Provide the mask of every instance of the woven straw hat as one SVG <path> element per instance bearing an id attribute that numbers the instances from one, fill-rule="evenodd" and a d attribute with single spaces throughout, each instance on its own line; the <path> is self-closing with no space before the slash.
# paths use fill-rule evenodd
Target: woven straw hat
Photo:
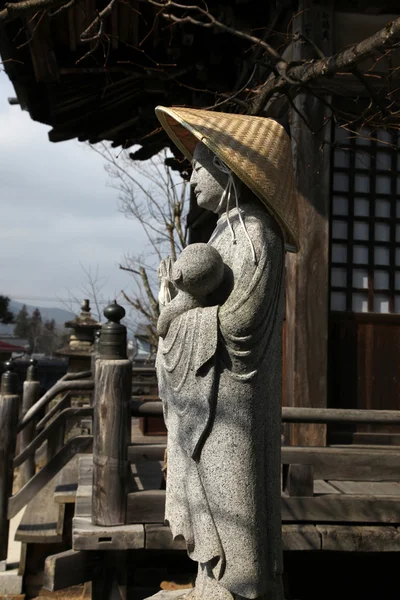
<path id="1" fill-rule="evenodd" d="M 287 250 L 294 252 L 299 251 L 299 228 L 290 139 L 283 127 L 274 120 L 266 118 L 185 108 L 157 106 L 156 114 L 161 124 L 172 140 L 187 158 L 192 161 L 195 148 L 199 141 L 203 143 L 227 165 L 260 199 L 279 223 L 284 232 Z"/>

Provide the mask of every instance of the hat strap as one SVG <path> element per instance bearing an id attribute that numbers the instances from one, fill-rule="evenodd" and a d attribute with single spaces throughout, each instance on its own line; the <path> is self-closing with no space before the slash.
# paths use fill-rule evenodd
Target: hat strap
<path id="1" fill-rule="evenodd" d="M 232 238 L 232 242 L 236 244 L 236 236 L 230 221 L 229 212 L 231 202 L 232 190 L 235 197 L 235 204 L 237 209 L 239 220 L 250 245 L 253 262 L 256 266 L 258 263 L 253 243 L 249 235 L 242 216 L 242 210 L 239 206 L 239 197 L 235 180 L 232 171 L 218 156 L 214 155 L 213 160 L 213 164 L 222 172 L 228 176 L 227 184 L 222 194 L 221 199 L 214 212 L 219 213 L 223 207 L 226 197 L 226 213 L 228 226 L 231 232 Z"/>

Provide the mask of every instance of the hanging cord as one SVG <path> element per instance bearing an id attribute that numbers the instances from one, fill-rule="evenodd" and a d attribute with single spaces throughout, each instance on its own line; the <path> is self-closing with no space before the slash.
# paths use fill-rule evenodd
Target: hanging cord
<path id="1" fill-rule="evenodd" d="M 239 206 L 239 196 L 232 170 L 215 155 L 213 159 L 213 164 L 222 172 L 228 176 L 228 181 L 226 187 L 223 192 L 220 202 L 215 212 L 219 213 L 223 206 L 226 198 L 226 213 L 228 226 L 231 232 L 232 242 L 236 244 L 236 236 L 230 221 L 229 214 L 232 192 L 234 193 L 235 199 L 235 204 L 237 209 L 239 220 L 250 245 L 253 262 L 256 266 L 258 263 L 253 243 L 249 235 L 242 216 L 242 210 Z"/>

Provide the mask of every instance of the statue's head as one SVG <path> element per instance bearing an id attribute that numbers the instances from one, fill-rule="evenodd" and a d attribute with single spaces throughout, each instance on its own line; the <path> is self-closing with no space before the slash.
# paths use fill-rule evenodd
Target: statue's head
<path id="1" fill-rule="evenodd" d="M 230 201 L 223 203 L 221 197 L 225 188 L 237 204 L 239 196 L 242 204 L 248 189 L 256 197 L 279 224 L 284 235 L 287 249 L 296 252 L 299 247 L 299 226 L 291 147 L 291 140 L 281 125 L 272 119 L 253 116 L 194 109 L 183 107 L 160 107 L 156 107 L 156 113 L 163 127 L 184 156 L 193 162 L 194 170 L 191 182 L 197 196 L 197 201 L 200 206 L 218 213 L 232 206 Z M 222 205 L 219 209 L 220 200 Z"/>
<path id="2" fill-rule="evenodd" d="M 172 281 L 177 288 L 195 297 L 203 297 L 215 291 L 222 282 L 224 275 L 224 264 L 221 256 L 217 250 L 213 247 L 204 243 L 195 243 L 188 246 L 184 249 L 174 264 L 172 270 Z"/>
<path id="3" fill-rule="evenodd" d="M 215 154 L 199 141 L 195 149 L 192 163 L 193 169 L 190 183 L 196 198 L 199 207 L 215 212 L 222 212 L 225 207 L 221 207 L 220 211 L 217 210 L 221 203 L 221 198 L 228 181 L 228 175 L 220 170 L 216 165 L 214 161 Z"/>

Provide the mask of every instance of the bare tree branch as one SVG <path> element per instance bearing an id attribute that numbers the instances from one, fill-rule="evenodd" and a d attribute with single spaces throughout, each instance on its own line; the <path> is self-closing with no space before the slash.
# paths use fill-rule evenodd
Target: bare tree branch
<path id="1" fill-rule="evenodd" d="M 400 40 L 400 17 L 388 23 L 384 28 L 357 44 L 355 44 L 343 51 L 326 58 L 318 60 L 311 60 L 307 61 L 301 65 L 289 66 L 287 73 L 291 80 L 302 86 L 309 84 L 317 79 L 331 77 L 340 72 L 351 72 L 363 61 L 370 57 L 377 52 L 381 52 L 397 44 Z M 270 79 L 261 90 L 258 97 L 253 104 L 252 114 L 259 114 L 272 96 L 277 93 L 285 93 L 288 88 L 291 84 L 284 78 Z"/>

